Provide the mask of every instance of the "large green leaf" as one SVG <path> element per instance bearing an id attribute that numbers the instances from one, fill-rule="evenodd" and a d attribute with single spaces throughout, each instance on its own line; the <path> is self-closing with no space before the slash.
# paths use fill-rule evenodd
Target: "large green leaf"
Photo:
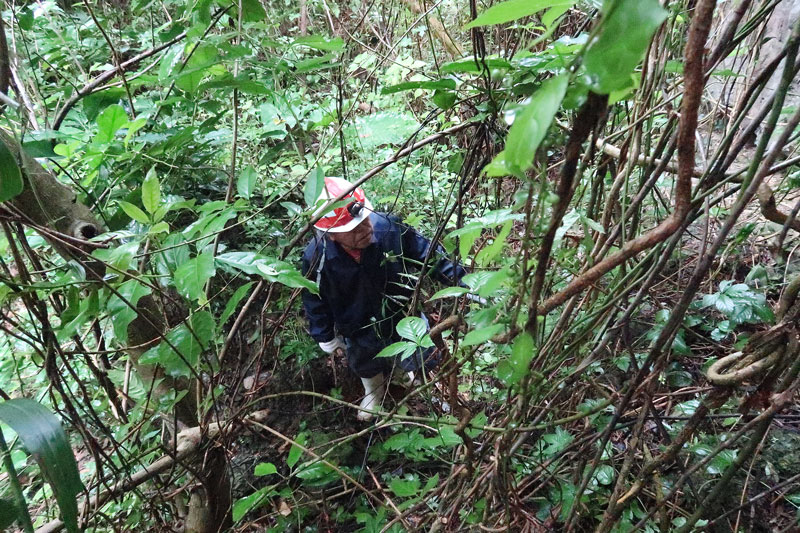
<path id="1" fill-rule="evenodd" d="M 343 50 L 345 45 L 344 40 L 340 37 L 336 37 L 330 38 L 317 35 L 300 36 L 293 41 L 292 46 L 307 46 L 307 47 L 323 51 L 336 52 Z"/>
<path id="2" fill-rule="evenodd" d="M 324 173 L 321 167 L 317 167 L 309 176 L 304 187 L 304 197 L 307 207 L 312 207 L 316 205 L 317 200 L 324 190 L 325 190 Z"/>
<path id="3" fill-rule="evenodd" d="M 116 132 L 128 123 L 128 117 L 123 107 L 117 104 L 114 104 L 107 107 L 97 118 L 98 132 L 95 140 L 101 143 L 106 143 L 110 142 L 114 139 Z"/>
<path id="4" fill-rule="evenodd" d="M 381 94 L 390 94 L 402 91 L 417 89 L 440 90 L 454 90 L 456 87 L 456 82 L 452 79 L 441 79 L 443 80 L 429 81 L 414 81 L 406 82 L 382 88 L 381 90 Z"/>
<path id="5" fill-rule="evenodd" d="M 142 284 L 139 281 L 131 279 L 121 284 L 117 289 L 118 294 L 112 294 L 108 301 L 106 308 L 109 314 L 113 318 L 111 322 L 116 338 L 123 344 L 127 342 L 128 336 L 128 326 L 137 316 L 136 307 L 140 298 L 151 293 L 150 288 Z"/>
<path id="6" fill-rule="evenodd" d="M 251 196 L 257 181 L 257 174 L 255 170 L 252 166 L 248 165 L 242 169 L 237 180 L 237 192 L 242 198 L 249 199 Z"/>
<path id="7" fill-rule="evenodd" d="M 518 112 L 508 135 L 504 152 L 506 161 L 523 172 L 531 166 L 536 152 L 559 108 L 566 92 L 568 81 L 568 75 L 561 75 L 544 82 L 521 112 Z"/>
<path id="8" fill-rule="evenodd" d="M 600 94 L 605 94 L 625 88 L 632 84 L 631 73 L 641 60 L 646 49 L 654 33 L 667 16 L 667 12 L 661 7 L 658 0 L 605 0 L 603 8 L 603 17 L 600 35 L 590 44 L 583 61 L 590 80 L 590 89 Z"/>
<path id="9" fill-rule="evenodd" d="M 21 193 L 23 189 L 23 184 L 21 172 L 13 155 L 4 142 L 0 139 L 0 202 L 7 201 Z"/>
<path id="10" fill-rule="evenodd" d="M 0 419 L 10 426 L 19 436 L 26 448 L 36 460 L 45 479 L 50 483 L 57 501 L 65 527 L 70 533 L 78 532 L 78 515 L 77 496 L 83 489 L 76 462 L 67 437 L 58 418 L 43 406 L 35 401 L 23 397 L 0 403 Z"/>
<path id="11" fill-rule="evenodd" d="M 249 291 L 253 284 L 253 282 L 248 282 L 237 289 L 228 301 L 222 314 L 219 320 L 219 326 L 223 328 L 227 321 L 232 315 L 243 298 L 248 295 Z"/>
<path id="12" fill-rule="evenodd" d="M 148 213 L 153 214 L 159 206 L 160 202 L 160 185 L 154 166 L 148 172 L 143 182 L 141 191 L 142 203 Z"/>
<path id="13" fill-rule="evenodd" d="M 534 354 L 534 343 L 530 333 L 522 333 L 516 339 L 512 347 L 512 353 L 509 358 L 498 363 L 497 370 L 497 376 L 508 386 L 518 383 L 529 372 L 529 366 Z"/>
<path id="14" fill-rule="evenodd" d="M 427 332 L 427 326 L 425 322 L 422 318 L 413 316 L 404 318 L 397 324 L 396 329 L 398 333 L 402 338 L 419 343 Z"/>
<path id="15" fill-rule="evenodd" d="M 532 15 L 537 12 L 552 7 L 569 7 L 575 4 L 578 0 L 507 0 L 507 1 L 496 4 L 480 14 L 472 21 L 463 28 L 468 29 L 480 26 L 499 24 L 508 22 Z"/>
<path id="16" fill-rule="evenodd" d="M 205 296 L 204 287 L 207 281 L 215 274 L 214 259 L 213 255 L 209 252 L 205 252 L 192 259 L 180 266 L 176 269 L 174 280 L 179 293 L 189 299 L 194 301 L 201 300 L 204 302 Z"/>

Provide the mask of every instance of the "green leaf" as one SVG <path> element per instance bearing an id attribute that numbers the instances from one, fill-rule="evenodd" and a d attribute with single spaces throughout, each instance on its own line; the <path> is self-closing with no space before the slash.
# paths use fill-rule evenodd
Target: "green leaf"
<path id="1" fill-rule="evenodd" d="M 503 324 L 494 324 L 489 326 L 471 331 L 465 336 L 461 344 L 464 346 L 469 346 L 482 344 L 488 341 L 503 329 Z"/>
<path id="2" fill-rule="evenodd" d="M 398 478 L 392 479 L 389 483 L 390 490 L 398 497 L 408 497 L 416 495 L 419 491 L 421 484 L 420 480 L 416 476 L 407 475 L 404 479 Z"/>
<path id="3" fill-rule="evenodd" d="M 121 87 L 113 87 L 90 94 L 83 98 L 82 102 L 84 113 L 89 121 L 95 121 L 102 110 L 113 104 L 117 104 L 126 97 L 125 89 Z"/>
<path id="4" fill-rule="evenodd" d="M 300 458 L 303 452 L 301 446 L 305 446 L 307 439 L 306 433 L 299 433 L 295 439 L 295 443 L 293 443 L 290 449 L 287 459 L 287 465 L 291 468 L 293 468 Z"/>
<path id="5" fill-rule="evenodd" d="M 141 356 L 139 362 L 143 364 L 161 366 L 167 375 L 174 378 L 191 376 L 200 359 L 200 355 L 212 337 L 215 329 L 213 318 L 209 312 L 202 311 L 193 314 L 186 323 L 178 325 L 166 334 L 166 341 L 164 340 L 156 347 L 149 350 Z"/>
<path id="6" fill-rule="evenodd" d="M 509 0 L 494 5 L 479 15 L 472 21 L 464 27 L 465 30 L 475 27 L 505 23 L 529 16 L 539 11 L 553 7 L 569 7 L 575 4 L 578 0 Z"/>
<path id="7" fill-rule="evenodd" d="M 265 476 L 275 474 L 277 473 L 277 469 L 273 463 L 266 462 L 268 463 L 261 463 L 256 466 L 254 471 L 254 475 L 259 476 Z"/>
<path id="8" fill-rule="evenodd" d="M 292 288 L 303 288 L 308 290 L 314 294 L 318 294 L 318 287 L 316 283 L 308 279 L 304 276 L 292 265 L 282 261 L 269 259 L 257 264 L 257 268 L 262 276 L 269 281 L 273 282 L 277 282 Z"/>
<path id="9" fill-rule="evenodd" d="M 252 166 L 248 165 L 240 173 L 237 182 L 237 193 L 243 198 L 248 199 L 250 198 L 256 184 L 257 178 L 257 174 L 255 170 Z"/>
<path id="10" fill-rule="evenodd" d="M 436 292 L 428 301 L 445 298 L 456 296 L 455 297 L 461 296 L 469 292 L 468 288 L 458 287 L 447 287 Z"/>
<path id="11" fill-rule="evenodd" d="M 511 64 L 507 60 L 500 58 L 487 58 L 477 64 L 473 58 L 467 58 L 443 64 L 440 69 L 441 74 L 452 73 L 472 73 L 476 74 L 482 72 L 484 67 L 491 69 L 511 69 Z"/>
<path id="12" fill-rule="evenodd" d="M 529 333 L 523 333 L 516 338 L 512 347 L 512 353 L 508 359 L 500 362 L 497 367 L 497 377 L 507 385 L 508 387 L 517 383 L 528 374 L 530 362 L 535 354 L 535 349 L 533 339 Z"/>
<path id="13" fill-rule="evenodd" d="M 521 112 L 518 112 L 508 135 L 505 147 L 505 158 L 508 163 L 524 171 L 531 166 L 536 152 L 556 114 L 566 93 L 569 78 L 565 74 L 545 81 Z"/>
<path id="14" fill-rule="evenodd" d="M 590 81 L 590 89 L 597 93 L 604 94 L 625 88 L 632 83 L 631 73 L 641 60 L 655 32 L 667 16 L 667 12 L 660 5 L 659 0 L 605 0 L 603 7 L 603 17 L 600 34 L 589 46 L 583 59 L 583 63 Z"/>
<path id="15" fill-rule="evenodd" d="M 43 477 L 50 483 L 56 498 L 66 529 L 71 533 L 78 533 L 78 515 L 77 496 L 83 489 L 76 462 L 67 437 L 58 418 L 42 405 L 32 400 L 24 398 L 16 398 L 0 404 L 0 419 L 10 426 L 19 436 L 26 448 L 39 464 Z"/>
<path id="16" fill-rule="evenodd" d="M 595 472 L 593 478 L 598 484 L 606 486 L 611 484 L 613 482 L 615 475 L 615 471 L 611 466 L 607 465 L 600 465 Z"/>
<path id="17" fill-rule="evenodd" d="M 269 497 L 277 494 L 272 487 L 264 487 L 245 497 L 241 498 L 234 503 L 232 513 L 233 520 L 235 523 L 241 520 L 247 513 L 263 504 Z"/>
<path id="18" fill-rule="evenodd" d="M 118 294 L 112 294 L 109 299 L 106 306 L 109 316 L 114 317 L 111 321 L 115 336 L 122 344 L 127 343 L 128 337 L 128 326 L 138 315 L 136 308 L 140 298 L 151 293 L 150 288 L 142 284 L 138 280 L 131 279 L 121 284 L 117 289 Z"/>
<path id="19" fill-rule="evenodd" d="M 135 205 L 125 201 L 121 200 L 117 200 L 118 204 L 127 215 L 132 219 L 140 223 L 145 224 L 149 224 L 150 220 L 147 214 Z"/>
<path id="20" fill-rule="evenodd" d="M 317 200 L 324 190 L 325 190 L 324 173 L 321 167 L 317 167 L 309 176 L 304 187 L 304 199 L 308 208 L 315 206 Z"/>
<path id="21" fill-rule="evenodd" d="M 241 0 L 242 18 L 244 22 L 258 22 L 264 20 L 266 17 L 266 12 L 260 1 L 261 0 Z"/>
<path id="22" fill-rule="evenodd" d="M 457 97 L 455 93 L 451 91 L 446 91 L 438 90 L 433 93 L 432 99 L 435 105 L 441 109 L 445 110 L 449 109 L 455 104 Z"/>
<path id="23" fill-rule="evenodd" d="M 12 153 L 3 140 L 0 140 L 0 203 L 9 200 L 20 194 L 23 190 L 24 186 L 20 169 Z"/>
<path id="24" fill-rule="evenodd" d="M 179 293 L 190 300 L 205 302 L 205 296 L 204 287 L 207 281 L 215 274 L 214 257 L 210 252 L 200 254 L 177 268 L 174 278 L 176 287 Z"/>
<path id="25" fill-rule="evenodd" d="M 456 82 L 452 79 L 441 79 L 443 80 L 427 81 L 415 81 L 405 82 L 390 86 L 381 88 L 381 94 L 392 94 L 398 92 L 416 89 L 437 90 L 454 90 L 456 87 Z"/>
<path id="26" fill-rule="evenodd" d="M 481 250 L 475 258 L 476 263 L 481 266 L 486 266 L 502 252 L 506 240 L 512 228 L 512 221 L 508 221 L 504 225 L 500 232 L 494 239 L 492 243 Z"/>
<path id="27" fill-rule="evenodd" d="M 232 315 L 243 298 L 248 295 L 250 289 L 254 282 L 248 282 L 237 289 L 228 301 L 222 314 L 219 320 L 219 326 L 224 327 L 226 322 Z"/>
<path id="28" fill-rule="evenodd" d="M 428 328 L 424 320 L 420 317 L 406 317 L 399 322 L 396 327 L 397 332 L 402 338 L 413 341 L 418 344 L 419 344 L 427 332 Z"/>
<path id="29" fill-rule="evenodd" d="M 142 185 L 142 189 L 141 193 L 143 205 L 149 214 L 154 214 L 160 203 L 160 185 L 154 166 L 148 172 Z"/>
<path id="30" fill-rule="evenodd" d="M 401 359 L 411 356 L 417 350 L 417 346 L 414 342 L 401 341 L 388 345 L 374 356 L 378 358 L 387 357 L 393 357 L 401 355 Z"/>
<path id="31" fill-rule="evenodd" d="M 306 46 L 318 50 L 333 52 L 338 52 L 344 50 L 345 43 L 341 37 L 336 37 L 330 38 L 317 35 L 300 36 L 292 42 L 292 46 Z"/>
<path id="32" fill-rule="evenodd" d="M 128 123 L 128 117 L 123 107 L 117 104 L 114 104 L 107 107 L 97 118 L 98 132 L 95 141 L 102 143 L 107 143 L 113 140 L 117 131 Z"/>
<path id="33" fill-rule="evenodd" d="M 266 258 L 254 252 L 227 252 L 222 254 L 217 255 L 215 259 L 219 263 L 226 266 L 232 267 L 248 274 L 260 274 L 257 266 L 259 262 L 263 262 Z"/>

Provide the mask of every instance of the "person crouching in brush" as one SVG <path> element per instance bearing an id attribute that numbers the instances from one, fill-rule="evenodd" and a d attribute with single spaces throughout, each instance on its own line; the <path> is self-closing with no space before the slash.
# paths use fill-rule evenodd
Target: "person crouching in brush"
<path id="1" fill-rule="evenodd" d="M 400 340 L 396 330 L 397 323 L 405 316 L 404 312 L 413 291 L 408 274 L 419 270 L 429 253 L 428 270 L 444 283 L 456 286 L 467 271 L 447 259 L 441 246 L 432 247 L 431 242 L 414 229 L 405 225 L 395 216 L 374 211 L 363 190 L 340 178 L 325 177 L 325 187 L 317 202 L 330 200 L 352 189 L 337 205 L 343 205 L 328 212 L 314 224 L 315 234 L 303 252 L 302 274 L 318 283 L 318 296 L 305 289 L 302 298 L 311 336 L 328 355 L 340 349 L 345 350 L 348 365 L 361 379 L 365 391 L 357 418 L 363 421 L 370 420 L 381 404 L 386 391 L 386 382 L 392 375 L 406 385 L 414 382 L 414 373 L 422 368 L 431 369 L 437 364 L 433 349 L 422 350 L 402 360 L 375 356 L 385 347 Z"/>

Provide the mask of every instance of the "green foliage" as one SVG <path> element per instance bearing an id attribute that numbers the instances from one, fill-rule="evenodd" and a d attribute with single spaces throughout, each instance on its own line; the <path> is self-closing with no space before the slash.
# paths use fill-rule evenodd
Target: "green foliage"
<path id="1" fill-rule="evenodd" d="M 6 145 L 4 141 L 0 140 L 0 203 L 9 200 L 20 194 L 23 190 L 23 184 L 21 172 L 13 155 Z"/>
<path id="2" fill-rule="evenodd" d="M 78 516 L 77 495 L 84 490 L 80 479 L 75 459 L 67 437 L 58 418 L 38 402 L 23 398 L 17 398 L 0 403 L 0 419 L 7 424 L 17 433 L 27 449 L 37 461 L 43 476 L 51 486 L 58 504 L 65 527 L 71 533 L 78 533 Z"/>
<path id="3" fill-rule="evenodd" d="M 480 14 L 472 21 L 463 28 L 468 29 L 475 27 L 499 24 L 509 22 L 532 15 L 547 8 L 560 7 L 569 7 L 575 4 L 578 0 L 506 0 L 506 1 L 496 4 Z"/>
<path id="4" fill-rule="evenodd" d="M 662 8 L 657 0 L 605 0 L 603 4 L 603 18 L 600 33 L 589 45 L 584 58 L 584 64 L 590 82 L 589 87 L 596 92 L 605 94 L 625 88 L 632 83 L 631 73 L 641 60 L 655 32 L 667 16 L 667 12 Z"/>

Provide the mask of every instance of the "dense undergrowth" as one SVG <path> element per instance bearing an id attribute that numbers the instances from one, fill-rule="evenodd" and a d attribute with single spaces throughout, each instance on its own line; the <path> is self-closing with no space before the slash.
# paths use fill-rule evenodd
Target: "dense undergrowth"
<path id="1" fill-rule="evenodd" d="M 800 35 L 792 1 L 520 0 L 482 4 L 450 2 L 207 1 L 59 2 L 2 3 L 0 155 L 0 430 L 0 526 L 25 530 L 156 531 L 689 531 L 793 531 L 800 515 L 798 279 L 797 55 Z M 322 178 L 328 174 L 361 182 L 378 210 L 393 213 L 444 245 L 450 255 L 470 269 L 464 289 L 410 277 L 409 318 L 424 309 L 434 328 L 428 333 L 410 318 L 400 333 L 406 343 L 439 345 L 445 362 L 412 391 L 393 387 L 382 416 L 368 426 L 354 420 L 361 389 L 342 361 L 321 353 L 306 333 L 298 294 L 316 287 L 297 270 Z M 468 290 L 486 300 L 484 305 L 463 297 Z"/>

